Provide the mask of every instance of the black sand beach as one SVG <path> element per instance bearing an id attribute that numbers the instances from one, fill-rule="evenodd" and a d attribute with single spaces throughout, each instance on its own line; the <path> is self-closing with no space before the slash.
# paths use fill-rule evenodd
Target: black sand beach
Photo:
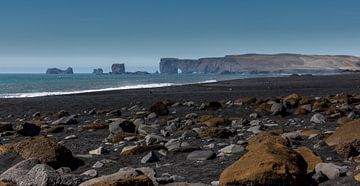
<path id="1" fill-rule="evenodd" d="M 12 144 L 30 138 L 19 133 L 17 128 L 26 121 L 41 127 L 40 136 L 46 136 L 62 144 L 71 151 L 73 156 L 78 157 L 78 163 L 70 174 L 77 175 L 91 169 L 96 169 L 98 176 L 108 175 L 114 173 L 123 167 L 150 167 L 155 170 L 158 183 L 183 182 L 209 184 L 220 179 L 220 175 L 225 169 L 247 153 L 251 153 L 247 146 L 249 138 L 257 133 L 253 127 L 258 126 L 261 131 L 271 131 L 284 137 L 291 142 L 289 149 L 295 149 L 299 147 L 306 147 L 318 155 L 323 162 L 332 163 L 347 167 L 346 175 L 342 173 L 341 177 L 329 178 L 320 181 L 314 178 L 315 171 L 306 175 L 308 179 L 307 185 L 355 185 L 359 183 L 352 177 L 359 171 L 355 170 L 357 163 L 344 157 L 335 151 L 334 147 L 325 144 L 326 139 L 339 126 L 337 118 L 348 117 L 352 120 L 358 119 L 358 111 L 355 107 L 359 104 L 356 97 L 359 93 L 360 83 L 360 74 L 346 74 L 329 76 L 294 76 L 278 78 L 260 78 L 226 81 L 211 83 L 148 89 L 140 89 L 89 93 L 72 95 L 12 99 L 0 99 L 0 122 L 10 122 L 15 132 L 9 132 L 1 137 L 3 144 Z M 122 118 L 136 125 L 137 131 L 128 136 L 136 136 L 115 142 L 110 141 L 105 142 L 110 133 L 108 128 L 111 118 Z M 144 163 L 140 161 L 150 150 L 146 150 L 130 155 L 121 155 L 122 147 L 134 145 L 146 149 L 145 141 L 148 135 L 162 136 L 166 141 L 155 139 L 154 145 L 162 146 L 153 150 L 160 160 L 155 163 Z M 6 150 L 3 154 L 0 147 L 0 174 L 15 164 L 25 158 L 18 155 L 18 151 L 15 146 L 15 150 Z M 270 104 L 269 101 L 286 103 L 285 97 L 294 93 L 300 96 L 294 105 L 288 106 L 275 114 L 273 110 L 255 111 L 263 103 Z M 157 151 L 172 139 L 181 139 L 189 145 L 183 149 L 171 150 L 167 147 L 168 153 L 165 157 Z M 207 160 L 189 160 L 188 156 L 192 151 L 199 150 L 209 150 L 218 155 Z M 213 128 L 213 124 L 216 129 L 230 131 L 226 136 L 218 136 L 202 137 L 198 128 Z M 151 113 L 155 111 L 150 108 L 153 104 L 162 100 L 168 109 L 168 113 L 150 117 Z M 76 122 L 53 124 L 58 119 L 57 114 L 62 110 L 73 116 Z M 223 155 L 219 150 L 231 144 L 235 144 L 244 149 L 236 152 Z M 337 94 L 345 96 L 347 100 L 357 100 L 342 103 L 348 105 L 351 109 L 342 110 L 336 96 L 328 98 Z M 309 122 L 315 113 L 320 113 L 326 117 L 326 123 L 321 122 L 317 123 Z M 297 108 L 307 104 L 312 105 L 313 111 L 295 115 Z M 200 120 L 205 114 L 220 119 L 219 123 L 207 123 Z M 103 147 L 109 152 L 99 155 L 89 156 L 89 151 Z M 239 104 L 234 104 L 236 99 L 253 97 L 263 102 L 248 102 L 244 101 Z M 316 103 L 326 99 L 330 103 L 322 110 L 315 109 Z M 299 134 L 303 131 L 316 131 L 313 138 Z M 121 115 L 116 116 L 107 114 L 116 109 L 121 110 Z M 139 125 L 154 127 L 150 131 L 138 129 Z M 49 132 L 49 128 L 60 127 L 64 129 L 59 132 Z M 331 105 L 337 106 L 339 112 L 330 113 Z M 98 168 L 92 168 L 96 162 L 105 162 L 104 165 Z M 171 180 L 163 181 L 168 175 L 177 175 Z M 204 103 L 214 102 L 222 104 L 213 106 Z M 303 104 L 299 103 L 306 98 L 310 100 Z M 285 183 L 290 180 L 281 180 L 278 184 Z M 91 178 L 81 178 L 83 182 Z M 351 112 L 356 116 L 348 116 Z M 192 113 L 197 116 L 187 116 Z M 97 123 L 100 127 L 94 127 Z M 189 101 L 194 102 L 192 106 Z"/>

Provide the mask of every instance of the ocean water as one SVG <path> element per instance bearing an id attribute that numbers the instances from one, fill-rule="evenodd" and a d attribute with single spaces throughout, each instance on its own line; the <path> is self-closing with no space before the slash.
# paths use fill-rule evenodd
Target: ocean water
<path id="1" fill-rule="evenodd" d="M 285 76 L 289 74 L 231 74 L 227 75 L 213 74 L 183 74 L 167 75 L 159 74 L 137 75 L 126 74 L 124 75 L 102 75 L 84 74 L 62 75 L 30 74 L 0 74 L 0 98 L 16 98 L 33 97 L 57 95 L 72 94 L 91 92 L 117 90 L 125 89 L 146 88 L 160 87 L 177 85 L 194 84 L 199 83 L 214 82 L 223 80 L 240 79 L 253 77 L 276 76 Z"/>

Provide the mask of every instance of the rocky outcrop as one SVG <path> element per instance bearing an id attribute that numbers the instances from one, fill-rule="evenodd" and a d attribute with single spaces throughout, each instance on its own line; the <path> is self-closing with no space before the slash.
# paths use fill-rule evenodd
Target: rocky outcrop
<path id="1" fill-rule="evenodd" d="M 103 73 L 103 69 L 101 68 L 97 68 L 99 69 L 94 69 L 92 74 L 98 75 L 102 75 Z"/>
<path id="2" fill-rule="evenodd" d="M 51 68 L 47 69 L 46 74 L 74 74 L 73 69 L 70 67 L 65 70 L 63 70 L 56 68 Z"/>
<path id="3" fill-rule="evenodd" d="M 356 71 L 360 70 L 360 58 L 353 56 L 310 55 L 290 54 L 245 54 L 243 55 L 228 55 L 224 57 L 209 58 L 191 59 L 163 58 L 160 63 L 160 71 L 164 74 L 177 74 L 178 72 L 187 73 L 220 73 L 224 74 L 231 73 L 241 73 L 264 72 L 275 72 L 298 73 L 332 72 L 341 71 Z"/>
<path id="4" fill-rule="evenodd" d="M 111 74 L 125 74 L 125 65 L 123 64 L 113 64 L 111 68 L 112 70 Z"/>

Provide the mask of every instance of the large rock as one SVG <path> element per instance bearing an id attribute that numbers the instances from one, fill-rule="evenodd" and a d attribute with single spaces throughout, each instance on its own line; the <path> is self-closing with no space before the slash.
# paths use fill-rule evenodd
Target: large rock
<path id="1" fill-rule="evenodd" d="M 221 186 L 226 185 L 306 185 L 306 180 L 307 165 L 303 158 L 299 154 L 282 144 L 270 142 L 265 142 L 251 146 L 253 147 L 237 161 L 228 167 L 221 173 L 219 181 Z"/>
<path id="2" fill-rule="evenodd" d="M 5 181 L 16 183 L 17 183 L 21 180 L 22 176 L 26 175 L 35 165 L 40 164 L 40 161 L 36 159 L 32 159 L 30 158 L 31 159 L 24 160 L 18 163 L 4 172 L 0 175 L 0 180 Z"/>
<path id="3" fill-rule="evenodd" d="M 51 68 L 47 69 L 46 74 L 74 74 L 73 69 L 70 67 L 65 70 L 63 70 L 56 68 Z"/>
<path id="4" fill-rule="evenodd" d="M 360 65 L 360 58 L 352 56 L 340 56 L 318 55 L 283 54 L 273 54 L 269 55 L 265 54 L 245 54 L 243 55 L 230 55 L 223 57 L 210 58 L 192 59 L 162 58 L 160 62 L 160 72 L 164 74 L 191 73 L 221 73 L 228 72 L 226 73 L 249 72 L 273 72 L 302 73 L 309 73 L 317 71 L 329 72 L 338 71 L 338 69 L 351 70 L 360 70 L 359 63 Z"/>
<path id="5" fill-rule="evenodd" d="M 136 126 L 131 122 L 127 120 L 122 118 L 121 118 L 116 119 L 116 120 L 109 124 L 109 130 L 111 134 L 114 134 L 118 132 L 135 133 L 136 131 Z"/>
<path id="6" fill-rule="evenodd" d="M 21 141 L 15 145 L 14 149 L 21 157 L 25 159 L 34 158 L 40 160 L 41 163 L 47 164 L 55 168 L 64 167 L 72 167 L 76 166 L 76 162 L 73 157 L 71 151 L 64 146 L 59 144 L 51 139 L 45 137 L 39 136 L 40 137 L 35 137 L 27 139 Z"/>
<path id="7" fill-rule="evenodd" d="M 39 135 L 39 134 L 41 130 L 41 128 L 40 127 L 36 125 L 31 123 L 25 122 L 24 124 L 20 125 L 19 124 L 16 128 L 18 134 L 25 136 L 34 136 Z"/>
<path id="8" fill-rule="evenodd" d="M 360 120 L 357 120 L 350 122 L 340 126 L 336 131 L 336 132 L 331 135 L 326 139 L 326 143 L 331 146 L 341 144 L 350 143 L 357 140 L 360 140 Z"/>
<path id="9" fill-rule="evenodd" d="M 17 185 L 35 185 L 40 186 L 55 185 L 53 186 L 77 185 L 81 183 L 81 180 L 77 177 L 73 175 L 67 174 L 60 175 L 58 172 L 51 167 L 45 164 L 40 164 L 40 161 L 35 159 L 28 159 L 20 162 L 6 171 L 0 175 L 0 180 L 3 181 L 14 183 Z"/>
<path id="10" fill-rule="evenodd" d="M 112 70 L 112 74 L 125 74 L 125 65 L 123 64 L 113 64 L 111 68 Z"/>

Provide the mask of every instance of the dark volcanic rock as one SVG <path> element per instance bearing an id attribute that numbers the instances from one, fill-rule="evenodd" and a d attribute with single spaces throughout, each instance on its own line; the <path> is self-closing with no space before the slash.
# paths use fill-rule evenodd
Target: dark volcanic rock
<path id="1" fill-rule="evenodd" d="M 51 68 L 47 69 L 46 74 L 74 74 L 73 69 L 70 67 L 65 70 L 63 70 L 56 68 Z"/>
<path id="2" fill-rule="evenodd" d="M 123 64 L 113 64 L 111 68 L 112 70 L 112 74 L 125 74 L 125 65 Z"/>
<path id="3" fill-rule="evenodd" d="M 25 123 L 21 125 L 17 126 L 17 133 L 24 136 L 34 136 L 39 135 L 39 134 L 41 130 L 42 129 L 38 126 L 34 124 L 30 123 L 26 123 L 28 122 Z"/>

